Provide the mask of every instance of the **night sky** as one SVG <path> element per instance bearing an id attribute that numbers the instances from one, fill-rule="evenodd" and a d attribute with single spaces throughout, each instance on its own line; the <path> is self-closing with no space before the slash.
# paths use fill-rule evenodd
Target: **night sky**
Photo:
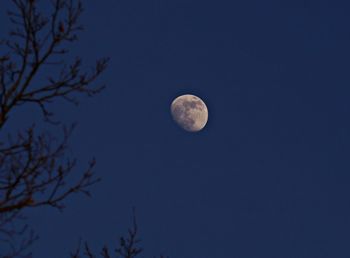
<path id="1" fill-rule="evenodd" d="M 88 241 L 96 252 L 106 243 L 112 247 L 126 231 L 131 222 L 132 207 L 135 205 L 145 258 L 162 253 L 174 258 L 350 258 L 350 101 L 350 1 L 324 0 L 216 0 L 103 0 L 87 1 L 81 22 L 86 28 L 79 41 L 70 47 L 72 54 L 82 56 L 87 65 L 100 56 L 109 56 L 111 60 L 108 69 L 98 82 L 107 83 L 107 90 L 92 98 L 82 98 L 78 107 L 62 102 L 55 102 L 51 107 L 57 118 L 69 124 L 75 121 L 79 124 L 71 138 L 70 155 L 79 159 L 78 171 L 84 169 L 89 159 L 96 156 L 97 161 L 96 174 L 102 178 L 101 182 L 91 188 L 92 199 L 77 195 L 66 202 L 67 206 L 63 213 L 47 208 L 28 210 L 28 221 L 41 237 L 32 247 L 36 258 L 64 258 L 78 245 L 79 239 Z M 199 133 L 189 133 L 177 126 L 171 117 L 170 104 L 175 97 L 189 93 L 201 97 L 209 107 L 208 125 Z M 39 127 L 49 129 L 54 126 L 40 122 L 39 109 L 23 107 L 11 115 L 7 130 L 18 130 L 36 120 Z M 10 1 L 1 1 L 0 34 L 4 35 L 9 29 L 5 11 L 11 7 Z"/>

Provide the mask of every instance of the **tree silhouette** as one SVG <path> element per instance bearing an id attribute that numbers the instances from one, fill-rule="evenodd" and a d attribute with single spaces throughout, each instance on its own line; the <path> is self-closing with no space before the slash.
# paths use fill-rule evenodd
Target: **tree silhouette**
<path id="1" fill-rule="evenodd" d="M 95 81 L 106 68 L 109 59 L 98 59 L 92 70 L 86 72 L 82 67 L 82 60 L 78 57 L 69 64 L 69 44 L 77 40 L 77 33 L 83 29 L 78 21 L 83 9 L 81 1 L 77 0 L 56 0 L 41 2 L 34 0 L 11 0 L 14 7 L 8 14 L 13 27 L 7 39 L 1 41 L 0 66 L 0 186 L 0 238 L 5 248 L 0 248 L 0 257 L 30 257 L 27 250 L 36 237 L 22 221 L 24 217 L 24 209 L 48 206 L 62 210 L 64 206 L 64 201 L 74 193 L 83 193 L 89 195 L 89 187 L 100 180 L 93 173 L 95 161 L 89 163 L 87 169 L 78 176 L 75 168 L 76 160 L 69 157 L 66 152 L 68 141 L 74 126 L 64 127 L 58 122 L 53 120 L 53 115 L 48 105 L 53 101 L 60 98 L 77 104 L 79 95 L 84 94 L 92 96 L 103 90 L 104 85 L 96 85 Z M 34 125 L 28 128 L 20 128 L 18 132 L 5 136 L 2 132 L 13 111 L 29 104 L 37 105 L 41 111 L 44 120 L 55 125 L 63 127 L 63 136 L 60 141 L 49 132 L 38 132 Z M 49 75 L 43 75 L 42 71 L 53 65 L 56 72 Z M 50 3 L 50 11 L 42 5 Z M 75 183 L 71 177 L 74 171 Z"/>
<path id="2" fill-rule="evenodd" d="M 97 60 L 94 68 L 87 73 L 82 67 L 82 60 L 78 57 L 69 64 L 69 44 L 77 40 L 77 33 L 82 30 L 79 20 L 83 10 L 82 2 L 78 0 L 55 0 L 38 2 L 38 0 L 10 0 L 13 4 L 15 10 L 7 12 L 11 22 L 14 27 L 7 39 L 0 41 L 0 50 L 6 49 L 0 55 L 0 258 L 32 257 L 29 248 L 37 237 L 25 222 L 24 210 L 46 206 L 60 210 L 64 209 L 64 201 L 72 195 L 78 193 L 89 195 L 89 187 L 100 180 L 93 173 L 95 161 L 91 160 L 87 166 L 86 170 L 77 175 L 75 159 L 70 158 L 67 154 L 68 140 L 75 126 L 62 126 L 60 122 L 53 119 L 54 115 L 50 110 L 50 103 L 61 98 L 77 105 L 79 95 L 93 96 L 103 90 L 105 86 L 96 84 L 96 80 L 106 68 L 108 62 L 106 58 Z M 34 125 L 28 128 L 21 128 L 15 134 L 3 135 L 4 127 L 7 123 L 13 110 L 22 108 L 30 104 L 36 105 L 42 113 L 44 121 L 63 128 L 61 140 L 48 131 L 39 132 Z M 106 245 L 99 254 L 101 258 L 133 258 L 139 255 L 143 250 L 139 246 L 138 228 L 134 209 L 132 227 L 128 230 L 127 237 L 121 237 L 117 248 L 111 251 Z M 90 258 L 97 257 L 86 242 L 70 255 L 71 258 Z M 55 66 L 57 74 L 44 75 L 40 72 L 51 66 Z M 47 5 L 48 1 L 51 9 L 47 13 Z"/>
<path id="3" fill-rule="evenodd" d="M 139 245 L 141 241 L 138 236 L 138 225 L 137 225 L 135 209 L 133 209 L 132 223 L 132 227 L 129 228 L 126 237 L 121 237 L 119 241 L 118 247 L 111 251 L 107 246 L 104 246 L 100 252 L 99 255 L 100 258 L 134 258 L 138 256 L 143 250 Z M 99 258 L 91 249 L 86 242 L 83 247 L 79 246 L 75 252 L 71 254 L 71 258 Z M 159 258 L 167 258 L 160 254 Z"/>

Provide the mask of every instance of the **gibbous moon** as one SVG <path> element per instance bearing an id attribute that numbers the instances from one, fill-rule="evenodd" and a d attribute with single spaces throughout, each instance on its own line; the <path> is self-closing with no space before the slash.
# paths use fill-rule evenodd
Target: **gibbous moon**
<path id="1" fill-rule="evenodd" d="M 208 120 L 208 111 L 207 107 L 203 101 L 198 97 L 190 94 L 186 94 L 178 97 L 172 102 L 171 107 L 171 113 L 174 120 L 178 125 L 187 131 L 192 132 L 196 132 L 202 130 L 205 126 Z"/>

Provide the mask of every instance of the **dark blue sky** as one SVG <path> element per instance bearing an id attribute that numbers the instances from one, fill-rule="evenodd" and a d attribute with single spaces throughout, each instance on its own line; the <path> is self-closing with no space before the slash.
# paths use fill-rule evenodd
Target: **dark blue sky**
<path id="1" fill-rule="evenodd" d="M 64 103 L 57 103 L 53 106 L 58 118 L 68 122 L 77 121 L 79 125 L 71 142 L 71 153 L 79 159 L 82 168 L 90 157 L 95 156 L 98 162 L 96 173 L 103 178 L 102 182 L 92 188 L 93 197 L 89 199 L 79 196 L 73 197 L 67 204 L 67 209 L 62 213 L 46 209 L 29 211 L 30 221 L 42 238 L 33 246 L 37 258 L 64 258 L 76 247 L 80 237 L 90 242 L 96 250 L 105 243 L 112 245 L 129 225 L 132 206 L 136 207 L 145 257 L 164 253 L 174 258 L 341 258 L 350 257 L 350 118 L 350 27 L 350 1 L 318 0 L 244 0 L 239 1 L 175 0 L 107 0 L 86 2 L 82 21 L 86 29 L 71 50 L 89 63 L 99 56 L 110 56 L 112 60 L 101 81 L 107 82 L 108 88 L 97 97 L 84 99 L 78 108 Z M 169 109 L 172 99 L 183 93 L 197 94 L 206 102 L 209 110 L 209 119 L 206 129 L 196 134 L 184 132 L 172 120 Z M 32 110 L 23 108 L 10 119 L 10 128 L 20 128 L 34 117 Z M 8 23 L 4 23 L 5 15 L 1 14 L 1 34 L 8 30 Z M 9 9 L 9 1 L 2 1 L 0 10 Z"/>

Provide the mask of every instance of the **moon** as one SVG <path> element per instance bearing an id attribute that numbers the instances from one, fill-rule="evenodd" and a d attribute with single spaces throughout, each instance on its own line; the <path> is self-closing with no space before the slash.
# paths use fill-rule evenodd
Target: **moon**
<path id="1" fill-rule="evenodd" d="M 177 124 L 185 130 L 191 132 L 198 132 L 204 128 L 208 120 L 208 110 L 206 105 L 203 100 L 198 97 L 194 95 L 189 94 L 185 94 L 176 98 L 171 105 L 171 113 L 174 120 Z"/>

